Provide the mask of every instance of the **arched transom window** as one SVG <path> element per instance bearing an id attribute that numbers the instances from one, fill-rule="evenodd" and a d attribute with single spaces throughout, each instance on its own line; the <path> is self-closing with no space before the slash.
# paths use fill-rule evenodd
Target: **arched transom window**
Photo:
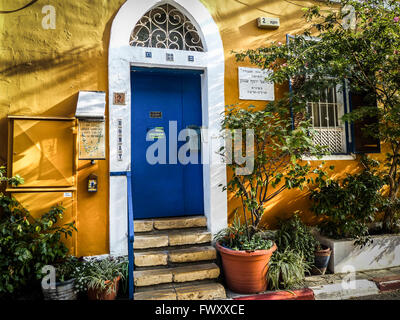
<path id="1" fill-rule="evenodd" d="M 164 4 L 150 10 L 139 20 L 131 34 L 130 41 L 130 46 L 184 50 L 191 51 L 198 51 L 203 52 L 204 48 L 201 39 L 197 30 L 193 24 L 185 15 L 172 5 L 168 4 Z"/>

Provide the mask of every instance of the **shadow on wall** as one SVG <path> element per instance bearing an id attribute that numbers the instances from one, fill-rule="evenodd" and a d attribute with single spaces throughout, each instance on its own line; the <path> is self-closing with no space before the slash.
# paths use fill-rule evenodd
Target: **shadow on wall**
<path id="1" fill-rule="evenodd" d="M 61 121 L 14 120 L 14 126 L 13 173 L 18 173 L 24 178 L 25 182 L 24 186 L 34 187 L 38 186 L 42 187 L 65 186 L 73 186 L 73 163 L 74 159 L 72 155 L 74 151 L 73 136 L 72 129 L 73 123 L 70 121 Z"/>
<path id="2" fill-rule="evenodd" d="M 47 95 L 54 96 L 54 93 L 50 93 L 54 88 L 67 82 L 71 82 L 78 90 L 81 82 L 86 80 L 84 74 L 91 70 L 96 70 L 93 63 L 99 55 L 100 48 L 96 45 L 86 47 L 81 46 L 60 53 L 52 54 L 47 52 L 40 55 L 46 55 L 46 57 L 31 58 L 27 61 L 14 64 L 15 57 L 9 58 L 9 60 L 1 59 L 0 64 L 7 67 L 0 70 L 0 77 L 4 77 L 15 86 L 18 82 L 18 89 L 15 93 L 8 96 L 7 100 L 15 104 L 19 101 L 33 95 L 37 95 L 39 91 L 44 98 Z M 9 110 L 14 113 L 19 111 L 14 110 Z M 38 54 L 32 52 L 33 56 Z M 87 84 L 91 83 L 87 80 Z"/>
<path id="3" fill-rule="evenodd" d="M 291 217 L 295 211 L 300 210 L 302 220 L 309 225 L 316 225 L 321 220 L 313 214 L 310 209 L 311 205 L 311 201 L 309 198 L 309 191 L 306 189 L 303 191 L 296 189 L 291 190 L 285 190 L 270 201 L 265 206 L 265 213 L 261 221 L 261 225 L 273 229 L 276 227 L 277 219 L 278 217 L 283 219 Z M 342 179 L 348 174 L 354 174 L 360 171 L 359 161 L 342 161 L 339 163 L 336 161 L 327 161 L 325 167 L 326 169 L 331 165 L 335 165 L 337 168 L 329 175 L 334 179 Z M 235 210 L 238 210 L 238 215 L 243 218 L 243 211 L 241 201 L 235 198 L 233 193 L 228 193 L 229 211 L 228 219 L 230 223 L 233 222 Z M 270 186 L 269 194 L 274 190 Z M 249 213 L 247 217 L 251 217 Z M 230 176 L 228 173 L 228 180 Z M 318 163 L 312 165 L 318 165 Z"/>

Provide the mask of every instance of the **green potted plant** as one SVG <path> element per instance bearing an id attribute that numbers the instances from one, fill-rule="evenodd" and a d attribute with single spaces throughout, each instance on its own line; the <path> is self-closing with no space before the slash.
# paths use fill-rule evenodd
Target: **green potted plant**
<path id="1" fill-rule="evenodd" d="M 311 273 L 315 275 L 321 275 L 325 274 L 326 270 L 327 270 L 332 251 L 329 247 L 323 245 L 318 242 L 318 244 L 315 250 L 314 255 L 314 261 L 311 269 Z"/>
<path id="2" fill-rule="evenodd" d="M 323 245 L 316 254 L 316 267 L 324 273 L 324 264 L 328 264 L 332 250 L 333 254 L 330 270 L 334 272 L 340 271 L 347 264 L 351 264 L 361 270 L 372 267 L 375 263 L 374 268 L 384 267 L 387 262 L 393 260 L 389 251 L 385 249 L 390 244 L 389 239 L 370 234 L 369 226 L 374 220 L 385 202 L 380 191 L 383 186 L 384 182 L 376 171 L 379 163 L 364 156 L 360 159 L 363 166 L 363 171 L 353 174 L 347 174 L 345 178 L 339 179 L 321 179 L 318 187 L 311 191 L 310 196 L 312 203 L 311 209 L 321 221 L 317 229 L 316 237 Z M 368 245 L 368 258 L 366 258 L 363 248 Z M 339 257 L 348 256 L 346 261 L 342 259 L 335 259 L 335 256 Z M 384 258 L 385 252 L 389 254 L 388 258 Z M 399 241 L 395 239 L 394 244 Z"/>
<path id="3" fill-rule="evenodd" d="M 80 291 L 84 291 L 87 290 L 89 300 L 114 300 L 117 295 L 119 287 L 119 281 L 123 276 L 122 272 L 123 262 L 118 259 L 111 257 L 100 259 L 91 259 L 85 262 L 81 267 L 77 269 L 77 286 Z"/>
<path id="4" fill-rule="evenodd" d="M 308 267 L 304 269 L 304 272 L 310 272 L 313 274 L 325 274 L 331 254 L 331 249 L 320 244 L 313 234 L 311 228 L 303 223 L 299 215 L 300 211 L 296 211 L 289 219 L 279 219 L 278 225 L 278 229 L 275 235 L 276 242 L 281 253 L 286 252 L 286 250 L 292 250 L 302 256 L 305 263 Z M 284 255 L 279 258 L 275 257 L 277 260 L 285 259 Z"/>
<path id="5" fill-rule="evenodd" d="M 47 265 L 53 265 L 58 261 L 62 260 L 68 257 L 68 249 L 60 239 L 70 237 L 76 229 L 74 223 L 62 224 L 64 209 L 62 206 L 54 206 L 47 212 L 38 217 L 33 217 L 28 210 L 21 205 L 18 201 L 7 192 L 4 193 L 0 192 L 0 299 L 14 298 L 23 296 L 28 292 L 32 290 L 38 291 L 38 296 L 41 296 L 40 281 L 43 277 L 42 268 Z M 6 176 L 6 172 L 5 167 L 0 166 L 0 187 L 2 190 L 5 184 L 15 187 L 25 182 L 18 174 L 10 178 Z"/>
<path id="6" fill-rule="evenodd" d="M 319 243 L 311 232 L 311 228 L 303 223 L 300 217 L 300 212 L 296 211 L 290 218 L 286 219 L 279 219 L 277 229 L 276 236 L 276 242 L 278 247 L 281 252 L 287 249 L 290 249 L 301 254 L 309 265 L 313 265 L 315 258 L 315 254 L 316 250 L 319 246 Z"/>
<path id="7" fill-rule="evenodd" d="M 227 285 L 233 291 L 243 293 L 252 293 L 265 291 L 267 286 L 266 275 L 269 260 L 276 247 L 271 240 L 264 237 L 262 232 L 262 218 L 265 212 L 265 207 L 269 202 L 286 189 L 298 188 L 302 189 L 310 180 L 305 177 L 313 171 L 310 164 L 298 161 L 305 154 L 316 156 L 323 154 L 323 148 L 314 145 L 308 129 L 308 121 L 299 121 L 298 128 L 292 130 L 289 114 L 289 100 L 283 98 L 281 101 L 269 103 L 266 107 L 258 110 L 251 106 L 247 108 L 229 107 L 222 123 L 227 143 L 225 148 L 221 148 L 221 154 L 225 159 L 231 174 L 231 178 L 223 189 L 228 190 L 242 202 L 243 217 L 236 219 L 235 223 L 216 235 L 216 246 L 222 257 L 222 264 Z M 244 157 L 241 147 L 245 147 L 246 153 L 245 161 L 235 161 Z M 232 155 L 234 161 L 229 161 Z"/>
<path id="8" fill-rule="evenodd" d="M 77 291 L 75 288 L 75 274 L 76 266 L 79 262 L 77 258 L 70 256 L 66 260 L 55 265 L 56 271 L 56 279 L 55 288 L 44 288 L 42 285 L 42 290 L 45 300 L 77 300 Z"/>
<path id="9" fill-rule="evenodd" d="M 280 289 L 292 289 L 299 288 L 304 282 L 305 277 L 305 273 L 310 270 L 310 264 L 306 261 L 304 257 L 301 253 L 287 247 L 284 251 L 277 251 L 273 254 L 269 263 L 269 266 L 267 274 L 267 280 L 269 285 L 271 289 L 279 290 Z"/>

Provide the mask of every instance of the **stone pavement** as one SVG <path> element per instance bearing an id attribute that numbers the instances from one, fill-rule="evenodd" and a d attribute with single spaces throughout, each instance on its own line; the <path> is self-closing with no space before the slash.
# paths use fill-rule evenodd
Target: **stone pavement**
<path id="1" fill-rule="evenodd" d="M 290 299 L 303 300 L 302 295 L 309 295 L 309 291 L 312 290 L 314 295 L 314 300 L 342 300 L 363 297 L 374 297 L 390 290 L 400 289 L 400 267 L 377 270 L 361 271 L 354 274 L 328 274 L 317 276 L 312 276 L 306 277 L 304 286 L 305 290 L 292 291 L 292 295 L 283 295 L 277 291 L 268 291 L 254 295 L 247 295 L 239 294 L 226 290 L 228 300 L 229 299 L 267 300 L 280 300 L 280 297 L 285 297 L 284 300 Z"/>

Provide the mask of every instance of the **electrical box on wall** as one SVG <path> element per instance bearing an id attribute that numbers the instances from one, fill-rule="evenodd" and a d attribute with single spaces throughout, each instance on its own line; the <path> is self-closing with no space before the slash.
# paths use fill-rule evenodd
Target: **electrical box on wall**
<path id="1" fill-rule="evenodd" d="M 279 28 L 280 24 L 280 22 L 279 18 L 265 17 L 260 17 L 257 19 L 257 23 L 259 28 L 268 29 L 274 29 Z"/>
<path id="2" fill-rule="evenodd" d="M 96 174 L 90 174 L 87 179 L 88 183 L 87 188 L 88 186 L 88 192 L 97 192 L 98 188 L 98 178 Z"/>

